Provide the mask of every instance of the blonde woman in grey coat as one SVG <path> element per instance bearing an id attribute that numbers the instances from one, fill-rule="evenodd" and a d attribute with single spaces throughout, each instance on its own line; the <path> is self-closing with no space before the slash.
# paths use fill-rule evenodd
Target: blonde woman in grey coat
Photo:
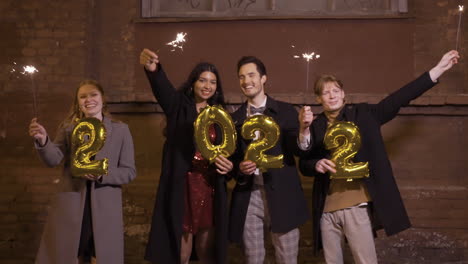
<path id="1" fill-rule="evenodd" d="M 81 83 L 76 92 L 74 102 L 70 114 L 59 127 L 55 140 L 51 141 L 44 127 L 34 117 L 29 127 L 29 133 L 34 139 L 34 143 L 40 158 L 48 167 L 53 167 L 63 163 L 63 176 L 58 183 L 60 191 L 54 197 L 36 258 L 36 264 L 68 264 L 79 263 L 124 264 L 124 245 L 121 185 L 131 182 L 136 176 L 133 141 L 128 126 L 121 122 L 111 119 L 106 110 L 104 98 L 104 92 L 100 84 L 92 80 L 88 80 Z M 94 117 L 102 121 L 107 134 L 104 146 L 95 156 L 95 161 L 107 158 L 109 163 L 107 175 L 86 175 L 82 178 L 72 177 L 70 168 L 71 150 L 71 134 L 79 119 L 84 117 Z"/>

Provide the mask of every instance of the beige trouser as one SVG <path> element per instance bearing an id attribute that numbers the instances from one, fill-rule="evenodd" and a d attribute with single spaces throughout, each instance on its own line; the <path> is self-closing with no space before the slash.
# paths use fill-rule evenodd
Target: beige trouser
<path id="1" fill-rule="evenodd" d="M 366 205 L 361 205 L 343 209 L 327 213 L 323 213 L 320 223 L 325 259 L 327 264 L 343 264 L 343 251 L 344 237 L 346 237 L 356 264 L 373 264 L 377 263 L 377 259 L 371 222 L 370 221 L 368 209 Z"/>

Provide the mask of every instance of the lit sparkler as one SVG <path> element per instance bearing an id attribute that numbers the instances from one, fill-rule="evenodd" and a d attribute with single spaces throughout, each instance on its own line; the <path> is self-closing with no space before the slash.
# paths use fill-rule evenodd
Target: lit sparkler
<path id="1" fill-rule="evenodd" d="M 29 74 L 31 75 L 38 71 L 34 66 L 30 65 L 27 65 L 23 67 L 23 71 L 22 74 Z"/>
<path id="2" fill-rule="evenodd" d="M 33 99 L 33 107 L 34 117 L 37 117 L 37 102 L 36 87 L 35 82 L 33 77 L 34 73 L 38 72 L 38 71 L 34 66 L 30 65 L 27 65 L 23 67 L 23 70 L 22 74 L 24 75 L 28 74 L 30 76 L 31 80 L 31 84 Z"/>
<path id="3" fill-rule="evenodd" d="M 302 56 L 297 55 L 293 55 L 293 57 L 297 59 L 302 57 L 302 58 L 306 60 L 307 64 L 306 65 L 306 91 L 304 92 L 308 93 L 309 85 L 309 62 L 312 60 L 316 60 L 320 58 L 320 56 L 319 54 L 315 54 L 315 52 L 311 52 L 313 53 L 303 53 Z M 292 47 L 294 47 L 293 45 Z"/>
<path id="4" fill-rule="evenodd" d="M 188 33 L 181 32 L 179 33 L 177 33 L 176 39 L 170 42 L 169 42 L 165 44 L 172 47 L 172 48 L 171 52 L 176 51 L 174 50 L 179 49 L 183 50 L 183 46 L 186 41 L 185 37 L 187 34 Z"/>
<path id="5" fill-rule="evenodd" d="M 314 52 L 308 54 L 307 53 L 303 53 L 302 55 L 302 59 L 303 57 L 308 63 L 311 59 L 312 60 L 320 58 L 320 55 L 319 54 L 315 54 L 316 53 Z M 315 56 L 315 57 L 314 59 L 314 54 Z"/>
<path id="6" fill-rule="evenodd" d="M 455 50 L 458 50 L 459 36 L 460 34 L 461 20 L 464 7 L 463 5 L 459 5 L 458 8 L 459 6 L 459 17 L 457 30 L 456 39 L 456 46 Z"/>

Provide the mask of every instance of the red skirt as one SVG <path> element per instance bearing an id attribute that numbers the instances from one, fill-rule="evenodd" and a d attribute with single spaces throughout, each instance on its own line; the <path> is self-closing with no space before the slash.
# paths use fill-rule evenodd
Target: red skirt
<path id="1" fill-rule="evenodd" d="M 190 233 L 195 234 L 201 229 L 209 228 L 213 226 L 213 204 L 214 190 L 212 182 L 213 177 L 213 173 L 209 173 L 208 161 L 204 160 L 200 153 L 198 152 L 194 156 L 192 170 L 187 173 L 187 179 L 185 201 L 185 208 L 183 230 Z"/>

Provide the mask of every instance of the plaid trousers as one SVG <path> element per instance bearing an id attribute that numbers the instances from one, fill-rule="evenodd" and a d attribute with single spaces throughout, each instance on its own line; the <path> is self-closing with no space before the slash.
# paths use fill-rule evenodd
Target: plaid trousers
<path id="1" fill-rule="evenodd" d="M 265 193 L 264 187 L 256 185 L 251 195 L 245 222 L 243 236 L 243 245 L 247 264 L 263 264 L 265 257 L 264 234 L 265 230 L 271 233 L 270 234 L 275 252 L 276 263 L 281 264 L 296 264 L 298 255 L 299 233 L 299 229 L 296 228 L 286 233 L 275 233 L 271 232 L 270 223 L 270 218 Z"/>

